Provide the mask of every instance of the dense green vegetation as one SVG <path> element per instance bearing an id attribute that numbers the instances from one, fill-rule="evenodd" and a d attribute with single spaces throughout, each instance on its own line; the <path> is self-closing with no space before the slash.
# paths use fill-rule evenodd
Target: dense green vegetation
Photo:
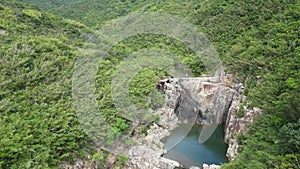
<path id="1" fill-rule="evenodd" d="M 54 12 L 64 17 L 73 19 L 78 20 L 83 23 L 89 26 L 102 25 L 104 21 L 107 21 L 118 17 L 123 16 L 140 8 L 150 2 L 139 0 L 118 0 L 114 1 L 104 0 L 66 0 L 52 1 L 42 0 L 44 1 L 36 0 L 19 0 L 20 2 L 24 2 L 34 4 L 43 9 L 46 9 Z"/>
<path id="2" fill-rule="evenodd" d="M 300 168 L 300 135 L 299 124 L 300 112 L 299 108 L 300 96 L 299 78 L 300 54 L 299 26 L 300 22 L 300 2 L 295 0 L 248 0 L 204 1 L 200 2 L 195 0 L 191 1 L 170 0 L 145 2 L 140 0 L 103 1 L 89 0 L 71 0 L 49 1 L 23 0 L 23 2 L 33 3 L 44 9 L 54 12 L 66 18 L 70 18 L 78 21 L 59 18 L 53 14 L 45 12 L 31 6 L 25 6 L 4 0 L 0 7 L 0 38 L 1 42 L 0 61 L 1 86 L 0 95 L 0 168 L 55 168 L 64 160 L 70 160 L 85 150 L 89 141 L 82 130 L 74 113 L 71 96 L 71 76 L 78 54 L 78 49 L 84 45 L 84 33 L 93 32 L 92 28 L 97 28 L 112 19 L 134 12 L 156 11 L 184 17 L 198 26 L 210 39 L 219 53 L 227 72 L 235 74 L 242 81 L 247 81 L 246 95 L 248 96 L 249 107 L 257 106 L 263 109 L 263 114 L 251 127 L 249 133 L 240 137 L 240 156 L 231 163 L 224 165 L 224 168 Z M 120 134 L 129 128 L 129 122 L 122 118 L 118 113 L 111 98 L 110 82 L 117 65 L 126 57 L 133 52 L 148 47 L 156 47 L 171 51 L 180 56 L 185 64 L 189 64 L 195 74 L 200 74 L 204 72 L 204 67 L 193 59 L 194 53 L 180 42 L 160 35 L 139 35 L 126 39 L 112 48 L 107 58 L 100 63 L 96 81 L 98 103 L 102 113 L 113 126 L 112 133 Z M 137 104 L 150 106 L 147 102 L 146 95 L 150 94 L 154 83 L 165 74 L 165 72 L 151 70 L 139 73 L 133 81 L 130 91 L 131 97 Z M 104 159 L 104 155 L 94 154 L 95 158 Z M 107 134 L 108 141 L 115 139 L 111 135 Z M 141 132 L 149 125 L 143 124 Z M 159 99 L 159 94 L 155 94 L 154 98 Z M 125 161 L 120 157 L 120 163 Z M 89 25 L 90 29 L 82 24 Z"/>
<path id="3" fill-rule="evenodd" d="M 69 4 L 80 2 L 85 0 L 54 0 L 56 1 L 51 0 L 47 1 L 49 0 L 19 0 L 19 2 L 23 2 L 29 4 L 33 4 L 37 6 L 42 9 L 54 9 L 60 7 L 64 5 L 71 5 Z"/>
<path id="4" fill-rule="evenodd" d="M 300 91 L 299 80 L 300 74 L 299 70 L 300 60 L 299 22 L 300 12 L 300 4 L 296 1 L 291 1 L 283 3 L 279 1 L 255 1 L 239 2 L 233 1 L 230 3 L 212 4 L 212 7 L 221 7 L 217 13 L 215 8 L 205 10 L 204 18 L 214 15 L 216 15 L 208 22 L 203 18 L 198 21 L 206 27 L 207 32 L 217 47 L 223 60 L 230 72 L 236 73 L 240 80 L 247 79 L 247 87 L 246 94 L 250 103 L 249 107 L 254 106 L 262 108 L 264 113 L 250 129 L 249 133 L 241 137 L 241 154 L 236 160 L 224 166 L 224 168 L 299 168 L 300 165 L 299 160 L 299 128 L 296 127 L 299 122 L 300 115 L 299 104 L 300 99 L 299 95 Z M 260 77 L 258 81 L 256 77 Z"/>
<path id="5" fill-rule="evenodd" d="M 55 168 L 60 164 L 62 160 L 71 160 L 76 156 L 85 152 L 84 147 L 88 147 L 86 136 L 78 122 L 73 110 L 71 94 L 71 78 L 73 69 L 77 56 L 77 48 L 83 45 L 84 39 L 79 36 L 85 32 L 89 32 L 88 28 L 77 22 L 66 19 L 59 18 L 52 14 L 43 12 L 34 7 L 25 6 L 7 1 L 1 1 L 0 6 L 0 28 L 1 32 L 0 39 L 1 43 L 0 52 L 0 72 L 1 76 L 0 93 L 0 168 Z"/>
<path id="6" fill-rule="evenodd" d="M 100 0 L 102 1 L 96 0 L 90 0 L 86 1 L 83 1 L 76 3 L 65 5 L 60 6 L 62 7 L 50 9 L 53 11 L 58 14 L 65 17 L 71 18 L 77 20 L 79 19 L 81 22 L 89 26 L 92 26 L 101 25 L 106 21 L 117 18 L 118 17 L 123 16 L 140 8 L 149 2 L 141 0 L 124 0 L 110 1 Z M 79 11 L 78 8 L 80 5 L 81 9 Z"/>

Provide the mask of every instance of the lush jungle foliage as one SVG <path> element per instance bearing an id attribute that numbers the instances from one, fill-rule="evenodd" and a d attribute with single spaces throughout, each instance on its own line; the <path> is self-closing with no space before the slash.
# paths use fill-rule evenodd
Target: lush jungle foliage
<path id="1" fill-rule="evenodd" d="M 25 6 L 7 1 L 1 1 L 0 6 L 0 39 L 1 43 L 0 52 L 0 83 L 0 153 L 0 168 L 55 168 L 60 165 L 62 160 L 71 160 L 80 154 L 84 154 L 87 143 L 86 136 L 78 122 L 73 110 L 71 94 L 71 78 L 73 69 L 77 56 L 77 49 L 83 44 L 84 40 L 81 36 L 82 33 L 89 32 L 88 28 L 78 22 L 60 18 L 52 14 L 43 12 L 35 7 Z"/>
<path id="2" fill-rule="evenodd" d="M 29 4 L 33 4 L 37 6 L 42 9 L 52 9 L 63 6 L 64 5 L 69 5 L 73 3 L 78 3 L 76 2 L 85 1 L 83 0 L 18 0 L 19 2 L 23 2 Z"/>
<path id="3" fill-rule="evenodd" d="M 47 9 L 55 12 L 64 17 L 65 17 L 77 20 L 89 26 L 101 25 L 105 21 L 111 20 L 121 16 L 123 16 L 140 8 L 150 2 L 139 0 L 118 0 L 114 1 L 106 0 L 65 0 L 53 1 L 41 0 L 43 1 L 37 0 L 20 0 L 18 1 L 34 4 L 38 6 L 43 9 Z"/>
<path id="4" fill-rule="evenodd" d="M 86 33 L 93 32 L 92 28 L 98 28 L 108 21 L 132 12 L 140 12 L 151 11 L 167 13 L 182 17 L 197 25 L 210 39 L 219 53 L 227 72 L 236 74 L 240 81 L 246 81 L 246 92 L 249 107 L 257 106 L 263 109 L 263 114 L 250 129 L 249 133 L 240 137 L 240 156 L 232 162 L 224 165 L 224 168 L 300 168 L 300 112 L 299 108 L 300 96 L 299 78 L 300 54 L 300 36 L 299 32 L 300 18 L 300 2 L 296 0 L 236 0 L 214 1 L 205 0 L 200 2 L 195 0 L 186 1 L 178 0 L 154 1 L 130 0 L 102 1 L 90 0 L 66 0 L 54 1 L 20 0 L 24 2 L 37 4 L 40 8 L 49 10 L 62 16 L 76 21 L 60 18 L 51 13 L 43 12 L 32 6 L 25 6 L 4 0 L 0 4 L 0 38 L 1 42 L 0 89 L 0 168 L 55 168 L 64 160 L 70 160 L 85 150 L 89 141 L 82 130 L 74 113 L 71 95 L 71 76 L 78 54 L 78 48 L 82 47 Z M 129 123 L 119 115 L 112 102 L 110 84 L 112 77 L 117 65 L 126 57 L 133 52 L 146 47 L 156 47 L 171 51 L 179 55 L 183 62 L 190 65 L 195 74 L 200 74 L 204 72 L 204 66 L 192 59 L 194 55 L 192 51 L 178 41 L 159 35 L 139 35 L 125 40 L 113 47 L 107 58 L 100 63 L 96 81 L 98 103 L 107 120 L 113 124 L 112 133 L 120 133 L 129 128 Z M 156 81 L 163 76 L 165 72 L 150 70 L 138 74 L 131 84 L 130 95 L 139 104 L 148 106 L 146 96 L 150 94 Z M 94 154 L 95 157 L 105 158 L 100 154 Z"/>

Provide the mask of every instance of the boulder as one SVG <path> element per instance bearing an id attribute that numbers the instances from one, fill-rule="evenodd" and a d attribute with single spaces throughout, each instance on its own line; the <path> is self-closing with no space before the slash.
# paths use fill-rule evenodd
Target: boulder
<path id="1" fill-rule="evenodd" d="M 210 164 L 212 165 L 204 164 L 203 165 L 203 169 L 219 169 L 222 167 L 220 165 Z"/>

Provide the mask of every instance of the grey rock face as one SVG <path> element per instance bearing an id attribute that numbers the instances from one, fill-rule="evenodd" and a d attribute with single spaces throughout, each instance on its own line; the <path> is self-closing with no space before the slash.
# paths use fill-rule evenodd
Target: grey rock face
<path id="1" fill-rule="evenodd" d="M 191 167 L 188 168 L 190 169 L 200 169 L 200 168 L 195 166 L 191 166 Z"/>
<path id="2" fill-rule="evenodd" d="M 186 123 L 191 123 L 195 122 L 202 125 L 211 124 L 215 123 L 219 124 L 223 123 L 226 119 L 227 113 L 230 105 L 232 101 L 233 94 L 237 91 L 219 83 L 215 82 L 213 78 L 205 77 L 207 78 L 197 78 L 175 79 L 171 79 L 162 83 L 163 88 L 168 100 L 167 101 L 169 107 L 175 109 L 175 112 L 180 121 Z"/>
<path id="3" fill-rule="evenodd" d="M 203 169 L 219 169 L 222 167 L 220 165 L 216 165 L 212 164 L 212 165 L 203 164 Z"/>
<path id="4" fill-rule="evenodd" d="M 67 169 L 97 169 L 98 167 L 97 168 L 97 164 L 89 155 L 88 159 L 90 160 L 85 160 L 77 159 L 75 162 L 75 164 L 70 164 L 66 162 L 65 161 L 62 165 L 62 168 Z"/>
<path id="5" fill-rule="evenodd" d="M 241 102 L 245 102 L 246 98 L 243 94 L 244 90 L 243 84 L 234 84 L 227 79 L 233 78 L 229 76 L 224 76 L 223 80 L 219 81 L 214 77 L 194 78 L 174 79 L 166 80 L 161 83 L 164 92 L 167 97 L 167 101 L 169 107 L 174 108 L 174 111 L 178 118 L 179 122 L 187 123 L 194 122 L 203 125 L 216 124 L 214 123 L 220 124 L 225 122 L 225 136 L 224 140 L 229 146 L 226 155 L 231 162 L 238 154 L 238 135 L 248 131 L 248 127 L 252 124 L 254 119 L 261 113 L 260 109 L 255 107 L 252 111 L 246 108 L 248 107 L 243 107 L 244 116 L 241 118 L 237 117 Z"/>
<path id="6" fill-rule="evenodd" d="M 202 78 L 167 79 L 160 81 L 159 88 L 164 94 L 166 101 L 166 105 L 153 113 L 160 116 L 160 121 L 152 126 L 148 132 L 144 146 L 133 148 L 127 164 L 127 168 L 174 168 L 175 166 L 179 166 L 178 162 L 161 157 L 165 152 L 162 143 L 159 141 L 164 137 L 168 136 L 173 129 L 180 123 L 193 123 L 195 122 L 202 125 L 209 124 L 220 124 L 225 122 L 229 108 L 231 104 L 233 96 L 237 91 L 229 87 L 217 82 L 216 78 L 212 77 L 206 77 Z M 154 154 L 150 157 L 143 157 L 142 154 Z"/>
<path id="7" fill-rule="evenodd" d="M 229 161 L 232 161 L 238 154 L 238 136 L 239 134 L 247 132 L 249 127 L 253 122 L 256 117 L 260 114 L 261 114 L 261 110 L 255 106 L 252 111 L 246 108 L 248 107 L 244 106 L 243 109 L 244 116 L 240 118 L 237 117 L 237 113 L 239 112 L 240 106 L 240 101 L 243 97 L 243 95 L 236 93 L 234 96 L 233 101 L 228 114 L 225 126 L 225 135 L 224 140 L 228 145 L 228 147 L 226 155 Z"/>
<path id="8" fill-rule="evenodd" d="M 160 160 L 160 167 L 164 169 L 175 169 L 173 168 L 178 167 L 181 165 L 177 162 L 166 158 L 161 157 Z"/>
<path id="9" fill-rule="evenodd" d="M 161 168 L 172 169 L 177 166 L 179 166 L 178 162 L 163 158 L 162 155 L 166 153 L 166 151 L 163 144 L 160 140 L 169 135 L 171 130 L 175 129 L 178 123 L 178 119 L 174 112 L 174 110 L 168 107 L 163 107 L 152 113 L 160 116 L 160 120 L 159 120 L 158 124 L 153 124 L 148 131 L 148 135 L 140 141 L 143 144 L 140 146 L 136 146 L 130 149 L 130 153 L 129 154 L 127 163 L 125 168 L 130 169 L 156 169 Z"/>
<path id="10" fill-rule="evenodd" d="M 161 156 L 166 153 L 163 143 L 160 140 L 170 135 L 171 130 L 175 129 L 179 123 L 197 123 L 202 125 L 217 124 L 225 123 L 225 141 L 229 146 L 228 150 L 226 154 L 229 160 L 233 160 L 238 153 L 238 144 L 237 135 L 240 133 L 247 132 L 249 125 L 251 125 L 255 117 L 260 113 L 260 109 L 256 108 L 249 110 L 245 107 L 243 109 L 244 117 L 240 118 L 236 118 L 240 107 L 240 102 L 245 100 L 245 96 L 242 95 L 244 88 L 242 84 L 232 84 L 229 77 L 225 76 L 221 79 L 213 77 L 171 79 L 167 79 L 160 81 L 158 87 L 163 93 L 167 104 L 158 110 L 153 111 L 153 114 L 159 116 L 160 120 L 152 125 L 148 131 L 148 135 L 139 140 L 141 146 L 136 146 L 131 148 L 125 168 L 130 169 L 172 169 L 181 165 L 177 162 L 165 158 Z M 218 165 L 207 165 L 205 164 L 201 167 L 209 169 L 217 169 L 221 167 Z M 79 167 L 84 162 L 78 161 L 77 167 L 73 166 L 67 166 L 64 168 L 93 168 L 91 167 Z M 195 169 L 200 167 L 190 167 Z"/>

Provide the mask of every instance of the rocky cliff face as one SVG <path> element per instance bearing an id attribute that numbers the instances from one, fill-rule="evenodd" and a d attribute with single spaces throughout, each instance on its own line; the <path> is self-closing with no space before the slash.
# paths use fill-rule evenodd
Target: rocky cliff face
<path id="1" fill-rule="evenodd" d="M 243 86 L 239 84 L 235 90 L 240 92 L 236 92 L 233 96 L 232 102 L 227 115 L 225 126 L 225 134 L 224 141 L 228 144 L 228 148 L 226 156 L 227 156 L 229 161 L 232 161 L 238 154 L 238 135 L 242 133 L 244 133 L 248 131 L 248 127 L 252 124 L 254 119 L 262 112 L 259 108 L 254 107 L 253 110 L 249 110 L 246 106 L 240 107 L 242 101 L 245 100 L 245 96 L 242 95 L 243 90 Z M 242 110 L 243 116 L 244 117 L 239 118 L 237 117 L 237 113 Z M 239 109 L 241 108 L 244 110 Z"/>
<path id="2" fill-rule="evenodd" d="M 167 159 L 161 156 L 166 153 L 163 143 L 159 141 L 168 136 L 173 129 L 180 123 L 197 123 L 202 125 L 219 124 L 225 123 L 225 141 L 229 146 L 227 153 L 228 160 L 233 160 L 238 153 L 238 143 L 237 138 L 238 134 L 242 133 L 247 131 L 249 125 L 252 124 L 253 120 L 261 111 L 257 108 L 252 109 L 254 110 L 249 110 L 245 107 L 243 108 L 244 116 L 238 119 L 237 114 L 240 108 L 241 101 L 246 99 L 243 95 L 243 84 L 234 84 L 229 80 L 229 76 L 224 76 L 222 79 L 214 77 L 171 79 L 171 78 L 159 81 L 158 88 L 163 93 L 166 101 L 166 106 L 152 112 L 155 115 L 159 115 L 160 119 L 159 122 L 153 124 L 148 131 L 148 135 L 139 140 L 141 146 L 136 146 L 131 148 L 125 168 L 130 169 L 156 169 L 160 168 L 167 169 L 173 169 L 181 166 L 178 162 Z M 213 165 L 203 165 L 202 168 L 218 168 L 221 166 Z M 192 168 L 199 168 L 197 167 L 189 167 Z M 68 168 L 73 168 L 69 166 Z"/>
<path id="3" fill-rule="evenodd" d="M 175 108 L 178 103 L 177 101 L 181 94 L 181 90 L 175 85 L 168 85 L 167 83 L 164 87 L 166 101 L 168 106 L 165 106 L 153 112 L 154 115 L 159 115 L 160 119 L 158 123 L 152 125 L 148 131 L 148 135 L 144 139 L 139 142 L 145 143 L 141 146 L 137 146 L 132 148 L 129 153 L 128 160 L 126 166 L 127 169 L 156 169 L 161 168 L 168 169 L 172 169 L 176 167 L 179 167 L 179 163 L 162 157 L 162 155 L 166 153 L 166 151 L 163 144 L 160 140 L 169 135 L 170 135 L 170 131 L 176 128 L 179 122 L 178 118 L 174 112 Z"/>
<path id="4" fill-rule="evenodd" d="M 171 169 L 181 166 L 177 162 L 161 157 L 166 151 L 160 141 L 163 138 L 169 135 L 171 130 L 173 130 L 180 123 L 195 123 L 202 124 L 221 123 L 225 120 L 228 108 L 229 108 L 234 91 L 228 87 L 224 86 L 220 83 L 218 83 L 214 77 L 207 77 L 205 78 L 197 78 L 175 79 L 167 79 L 160 81 L 158 87 L 164 94 L 166 101 L 166 105 L 162 108 L 153 112 L 155 114 L 160 115 L 160 120 L 157 125 L 155 124 L 148 130 L 148 134 L 146 138 L 147 142 L 144 147 L 137 147 L 133 148 L 130 155 L 127 164 L 127 168 L 146 169 L 158 168 Z M 156 153 L 153 152 L 154 147 L 156 147 Z M 142 156 L 146 154 L 149 156 Z M 160 146 L 154 146 L 156 145 L 162 145 Z M 191 168 L 197 168 L 196 166 Z"/>
<path id="5" fill-rule="evenodd" d="M 177 100 L 177 107 L 175 107 L 175 112 L 178 117 L 180 121 L 186 123 L 195 122 L 201 125 L 220 124 L 224 122 L 226 118 L 227 113 L 232 101 L 233 95 L 236 91 L 231 88 L 226 86 L 219 82 L 215 81 L 215 78 L 211 78 L 196 78 L 176 79 L 172 79 L 170 83 L 171 84 L 179 86 L 181 93 Z"/>
<path id="6" fill-rule="evenodd" d="M 158 111 L 161 118 L 154 130 L 150 129 L 149 131 L 150 135 L 149 137 L 153 138 L 157 134 L 161 136 L 161 139 L 169 135 L 171 130 L 175 128 L 177 123 L 192 123 L 194 122 L 202 125 L 219 124 L 225 123 L 225 141 L 229 146 L 227 153 L 228 160 L 232 160 L 236 157 L 238 145 L 237 136 L 241 133 L 246 132 L 256 115 L 258 115 L 260 111 L 257 107 L 253 110 L 249 110 L 244 106 L 244 116 L 238 119 L 237 114 L 240 108 L 240 104 L 245 98 L 243 95 L 244 88 L 242 84 L 235 84 L 228 81 L 228 77 L 224 77 L 224 79 L 220 80 L 214 77 L 205 77 L 203 78 L 197 78 L 167 79 L 160 81 L 158 88 L 163 92 L 166 100 L 166 106 Z M 140 159 L 129 157 L 127 168 L 173 168 L 180 165 L 178 163 L 171 160 L 167 160 L 161 156 L 163 153 L 147 158 L 138 158 Z M 211 167 L 207 165 L 203 165 L 204 168 Z M 147 143 L 153 142 L 150 138 Z M 212 169 L 219 166 L 213 165 Z M 164 152 L 167 150 L 162 150 L 159 152 Z M 162 144 L 159 140 L 160 146 Z M 154 140 L 157 141 L 158 137 Z M 160 134 L 164 131 L 164 134 Z"/>

